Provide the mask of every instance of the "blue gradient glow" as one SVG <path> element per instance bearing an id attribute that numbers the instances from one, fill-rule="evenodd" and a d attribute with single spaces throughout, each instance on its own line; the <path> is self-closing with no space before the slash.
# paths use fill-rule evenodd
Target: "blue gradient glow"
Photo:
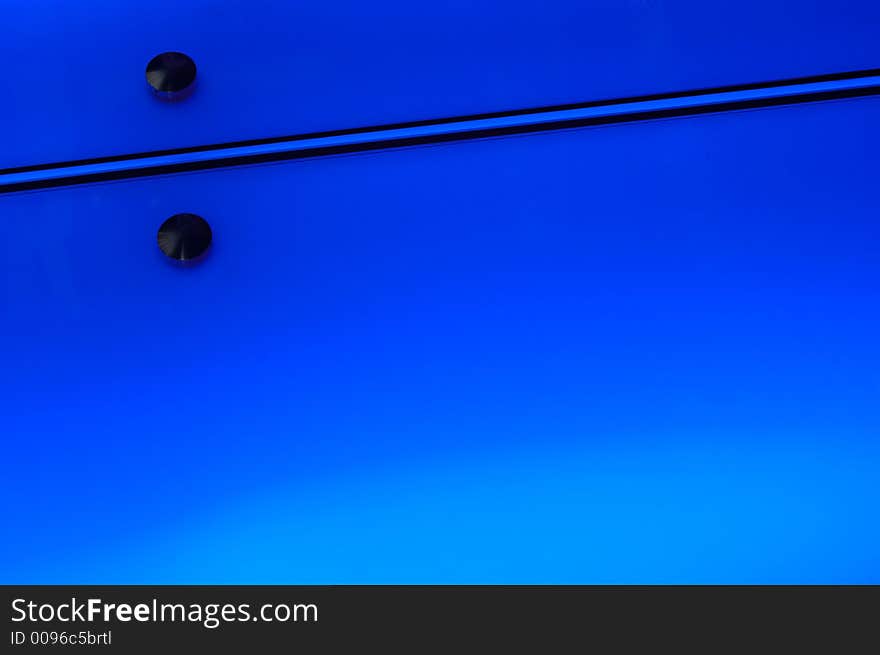
<path id="1" fill-rule="evenodd" d="M 880 99 L 863 99 L 400 150 L 1 196 L 0 298 L 4 350 L 0 402 L 6 444 L 0 474 L 4 530 L 1 581 L 9 583 L 411 583 L 880 583 L 880 302 L 880 197 L 876 192 Z M 185 210 L 209 219 L 217 238 L 210 258 L 197 268 L 169 266 L 155 247 L 155 230 L 166 217 Z"/>

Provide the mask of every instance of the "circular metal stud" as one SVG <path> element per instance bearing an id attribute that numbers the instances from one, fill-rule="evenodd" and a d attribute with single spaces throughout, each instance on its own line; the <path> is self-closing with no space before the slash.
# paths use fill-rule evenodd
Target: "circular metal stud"
<path id="1" fill-rule="evenodd" d="M 185 54 L 177 52 L 165 52 L 154 57 L 146 67 L 146 79 L 154 94 L 161 99 L 174 101 L 182 99 L 190 94 L 194 88 L 196 77 L 196 66 L 193 60 Z"/>
<path id="2" fill-rule="evenodd" d="M 181 213 L 170 217 L 160 226 L 157 236 L 157 240 L 159 247 L 166 256 L 179 262 L 190 262 L 202 258 L 207 252 L 211 245 L 213 237 L 209 224 L 202 217 L 188 213 Z"/>

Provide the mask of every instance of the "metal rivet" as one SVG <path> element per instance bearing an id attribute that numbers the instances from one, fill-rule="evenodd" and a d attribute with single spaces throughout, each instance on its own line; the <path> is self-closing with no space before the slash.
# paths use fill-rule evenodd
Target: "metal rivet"
<path id="1" fill-rule="evenodd" d="M 158 55 L 151 60 L 147 66 L 146 73 L 146 78 L 155 95 L 165 100 L 179 100 L 188 95 L 193 89 L 196 77 L 196 66 L 193 60 L 185 54 L 177 52 L 167 52 Z"/>
<path id="2" fill-rule="evenodd" d="M 181 213 L 170 217 L 160 226 L 157 236 L 158 245 L 164 254 L 173 259 L 182 262 L 192 261 L 203 257 L 211 246 L 213 235 L 209 225 L 202 217 L 189 213 Z"/>

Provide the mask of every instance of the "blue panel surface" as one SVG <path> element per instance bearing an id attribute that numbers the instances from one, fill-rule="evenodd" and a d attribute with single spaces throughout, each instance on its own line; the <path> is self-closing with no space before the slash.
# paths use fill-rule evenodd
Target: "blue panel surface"
<path id="1" fill-rule="evenodd" d="M 817 583 L 880 582 L 880 341 L 880 198 L 876 191 L 880 99 L 863 99 L 408 149 L 0 196 L 0 313 L 3 349 L 0 394 L 5 446 L 0 477 L 3 582 L 211 583 Z M 212 223 L 216 241 L 211 257 L 195 268 L 172 267 L 155 248 L 155 230 L 168 215 L 195 211 Z"/>
<path id="2" fill-rule="evenodd" d="M 687 0 L 455 0 L 417 4 L 398 0 L 307 2 L 272 0 L 152 0 L 149 5 L 115 0 L 15 0 L 3 4 L 3 55 L 8 78 L 7 99 L 0 111 L 4 132 L 0 168 L 300 133 L 742 83 L 877 67 L 880 63 L 880 4 L 866 0 L 816 0 L 794 3 L 781 0 L 698 1 Z M 171 105 L 156 101 L 148 95 L 143 69 L 153 56 L 168 49 L 189 53 L 199 66 L 199 87 L 189 100 Z"/>

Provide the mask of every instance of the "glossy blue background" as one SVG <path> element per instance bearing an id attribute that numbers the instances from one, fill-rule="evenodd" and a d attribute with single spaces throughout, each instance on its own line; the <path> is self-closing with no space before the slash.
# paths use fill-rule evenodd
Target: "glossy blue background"
<path id="1" fill-rule="evenodd" d="M 880 2 L 864 0 L 436 0 L 429 2 L 338 0 L 152 0 L 147 4 L 117 0 L 4 0 L 0 13 L 5 28 L 2 49 L 8 77 L 6 100 L 0 109 L 4 131 L 0 168 L 416 120 L 814 75 L 880 66 Z M 189 53 L 199 65 L 198 89 L 186 103 L 167 104 L 150 99 L 143 72 L 151 57 L 168 49 Z"/>
<path id="2" fill-rule="evenodd" d="M 4 529 L 1 581 L 15 583 L 880 583 L 880 406 L 880 298 L 877 98 L 436 146 L 3 196 L 0 278 L 4 362 L 0 384 L 5 448 L 0 475 Z M 181 210 L 203 214 L 215 227 L 216 246 L 204 265 L 184 270 L 167 264 L 154 246 L 155 231 L 164 218 Z"/>

